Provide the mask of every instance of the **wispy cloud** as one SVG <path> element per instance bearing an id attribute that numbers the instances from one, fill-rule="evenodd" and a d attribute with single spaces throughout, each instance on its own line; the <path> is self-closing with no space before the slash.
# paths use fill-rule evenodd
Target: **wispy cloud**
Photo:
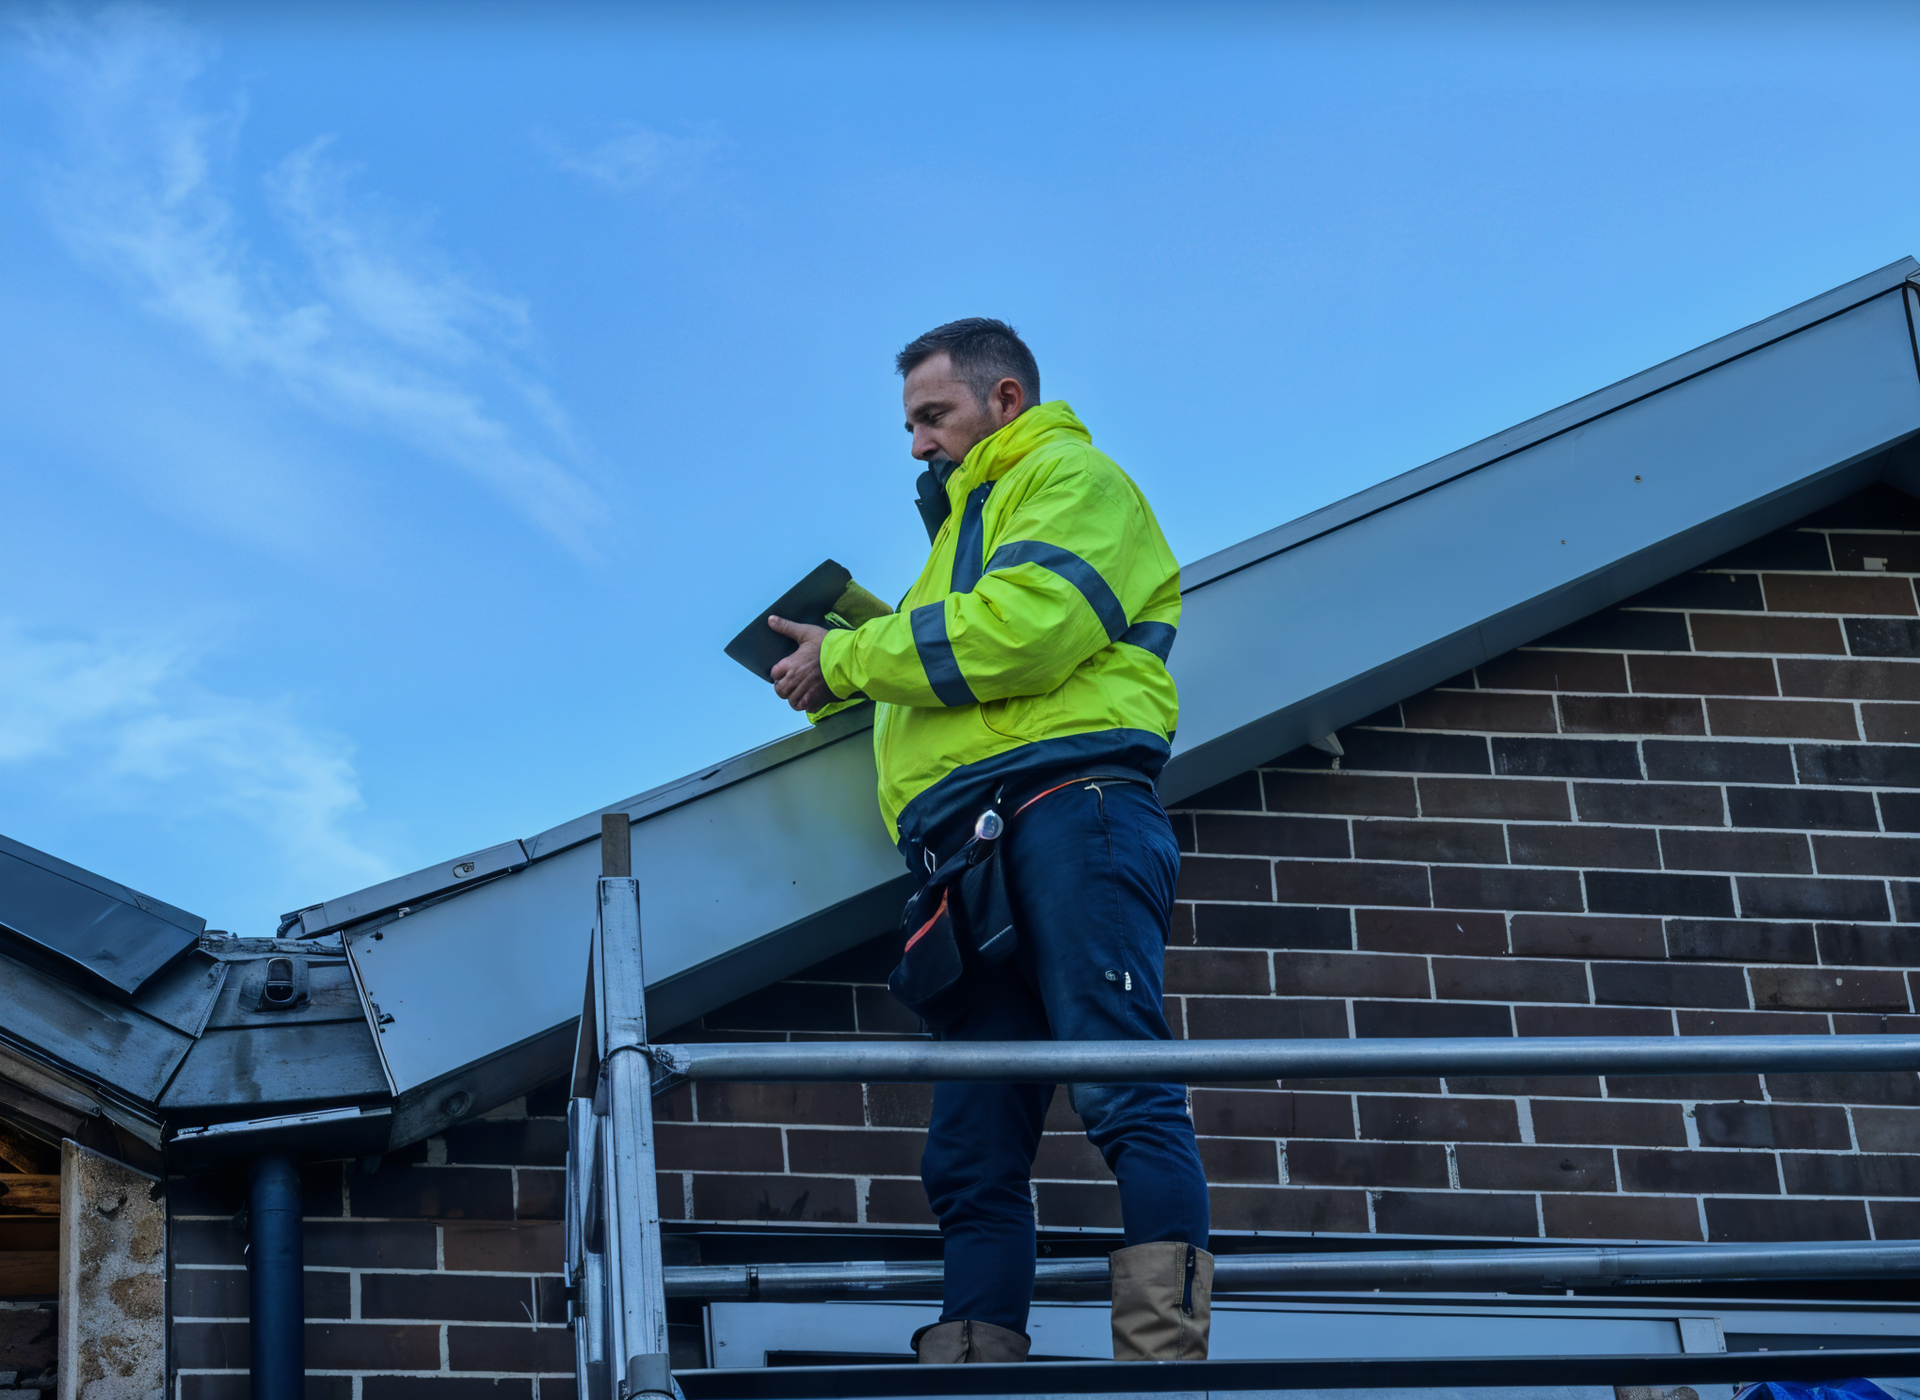
<path id="1" fill-rule="evenodd" d="M 118 5 L 84 19 L 63 10 L 25 26 L 29 49 L 48 78 L 66 130 L 66 150 L 45 172 L 46 207 L 72 253 L 126 285 L 146 308 L 182 327 L 237 374 L 263 374 L 319 410 L 403 440 L 419 452 L 479 478 L 528 519 L 579 554 L 591 554 L 604 509 L 592 487 L 562 461 L 570 451 L 566 420 L 546 386 L 522 364 L 530 330 L 527 308 L 459 269 L 427 238 L 363 192 L 324 138 L 305 144 L 262 174 L 269 238 L 248 237 L 246 187 L 234 174 L 244 103 L 214 104 L 203 94 L 214 52 L 202 36 L 161 11 Z M 283 235 L 294 256 L 276 258 L 261 249 Z"/>
<path id="2" fill-rule="evenodd" d="M 363 807 L 349 744 L 303 724 L 288 705 L 223 694 L 197 679 L 204 651 L 178 635 L 49 635 L 0 618 L 0 770 L 13 770 L 13 782 L 35 767 L 93 812 L 131 813 L 177 825 L 231 817 L 266 837 L 284 873 L 313 888 L 356 888 L 392 874 L 390 863 L 353 836 L 347 821 Z"/>
<path id="3" fill-rule="evenodd" d="M 630 123 L 621 123 L 603 140 L 587 146 L 570 146 L 549 138 L 543 142 L 557 167 L 620 194 L 644 191 L 661 195 L 679 193 L 693 183 L 714 153 L 725 144 L 715 133 L 696 132 L 676 137 Z"/>

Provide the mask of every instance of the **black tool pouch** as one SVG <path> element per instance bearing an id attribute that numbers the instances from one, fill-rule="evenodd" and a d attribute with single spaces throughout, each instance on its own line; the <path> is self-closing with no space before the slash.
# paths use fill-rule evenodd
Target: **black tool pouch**
<path id="1" fill-rule="evenodd" d="M 942 1029 L 957 1019 L 971 1001 L 976 968 L 1003 962 L 1017 949 L 1018 939 L 1000 851 L 1003 824 L 994 812 L 991 824 L 983 817 L 978 830 L 992 830 L 994 838 L 976 834 L 954 857 L 940 865 L 909 901 L 902 921 L 907 937 L 901 960 L 889 977 L 888 986 L 895 998 L 935 1028 Z"/>

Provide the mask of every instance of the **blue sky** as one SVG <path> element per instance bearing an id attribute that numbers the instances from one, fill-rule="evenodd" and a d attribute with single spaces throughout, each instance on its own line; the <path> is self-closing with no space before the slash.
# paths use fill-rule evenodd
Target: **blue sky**
<path id="1" fill-rule="evenodd" d="M 1920 195 L 1907 150 L 1920 123 L 1920 12 L 1909 6 L 1067 5 L 967 6 L 420 5 L 398 20 L 369 5 L 0 8 L 0 831 L 257 935 L 282 911 L 567 819 L 793 729 L 793 716 L 719 649 L 748 613 L 828 554 L 887 597 L 904 590 L 924 554 L 890 354 L 919 330 L 963 314 L 1007 317 L 1035 346 L 1047 397 L 1065 397 L 1151 497 L 1179 557 L 1190 561 L 1915 251 Z"/>

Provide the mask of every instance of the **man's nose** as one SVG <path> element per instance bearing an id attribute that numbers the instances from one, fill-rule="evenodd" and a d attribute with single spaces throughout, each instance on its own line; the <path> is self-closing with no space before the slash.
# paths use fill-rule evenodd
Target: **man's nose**
<path id="1" fill-rule="evenodd" d="M 931 462 L 939 455 L 939 448 L 930 432 L 924 428 L 916 428 L 912 441 L 911 455 L 918 460 Z"/>

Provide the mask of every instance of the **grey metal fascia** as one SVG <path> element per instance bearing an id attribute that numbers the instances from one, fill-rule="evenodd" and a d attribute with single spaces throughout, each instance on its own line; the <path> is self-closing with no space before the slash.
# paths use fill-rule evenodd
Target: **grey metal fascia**
<path id="1" fill-rule="evenodd" d="M 378 884 L 300 912 L 302 937 L 310 938 L 461 887 L 472 885 L 525 866 L 529 857 L 521 841 L 513 840 Z"/>
<path id="2" fill-rule="evenodd" d="M 1902 285 L 1920 271 L 1920 261 L 1910 256 L 1639 373 L 1194 562 L 1181 568 L 1183 598 L 1227 575 L 1434 488 L 1749 353 Z"/>

